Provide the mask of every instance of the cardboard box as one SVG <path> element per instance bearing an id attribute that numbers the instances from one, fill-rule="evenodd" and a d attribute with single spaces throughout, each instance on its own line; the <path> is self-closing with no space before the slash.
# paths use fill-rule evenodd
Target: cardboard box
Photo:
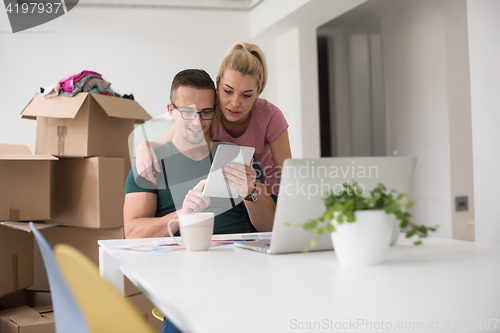
<path id="1" fill-rule="evenodd" d="M 152 310 L 155 306 L 144 294 L 132 295 L 134 296 L 127 297 L 137 308 L 142 316 L 146 318 L 147 321 L 155 332 L 161 333 L 163 325 L 163 321 L 159 320 L 152 315 Z"/>
<path id="2" fill-rule="evenodd" d="M 76 226 L 90 228 L 114 228 L 123 227 L 124 181 L 124 157 L 93 157 L 91 158 L 77 158 L 61 159 L 52 163 L 51 174 L 52 179 L 51 206 L 52 214 L 50 220 L 60 222 L 67 226 Z"/>
<path id="3" fill-rule="evenodd" d="M 58 244 L 62 243 L 70 245 L 79 250 L 98 266 L 99 264 L 99 247 L 97 241 L 107 239 L 124 239 L 123 228 L 103 229 L 93 229 L 61 226 L 57 226 L 52 228 L 41 230 L 42 234 L 50 245 L 52 247 Z M 44 264 L 38 246 L 34 247 L 34 279 L 33 284 L 27 289 L 31 291 L 50 291 L 50 287 L 48 281 Z M 125 295 L 131 295 L 140 293 L 140 290 L 135 287 L 127 278 L 125 281 Z"/>
<path id="4" fill-rule="evenodd" d="M 51 294 L 50 292 L 36 291 L 26 291 L 27 295 L 27 305 L 31 307 L 52 306 L 52 299 Z"/>
<path id="5" fill-rule="evenodd" d="M 0 296 L 31 286 L 34 280 L 34 239 L 30 229 L 28 223 L 24 222 L 0 222 Z M 37 223 L 37 228 L 46 228 L 53 227 L 53 224 L 45 224 Z"/>
<path id="6" fill-rule="evenodd" d="M 22 289 L 17 291 L 16 291 L 0 297 L 0 311 L 12 308 L 24 306 L 28 304 L 28 293 L 26 289 Z"/>
<path id="7" fill-rule="evenodd" d="M 93 156 L 107 156 L 128 157 L 128 136 L 133 131 L 134 123 L 141 123 L 152 118 L 136 101 L 132 100 L 97 94 L 85 93 L 79 93 L 73 97 L 58 96 L 46 99 L 42 94 L 36 94 L 21 113 L 23 118 L 37 119 L 36 148 L 36 154 L 50 154 L 58 156 L 76 156 L 80 157 Z"/>
<path id="8" fill-rule="evenodd" d="M 16 145 L 0 144 L 0 221 L 16 221 L 45 220 L 50 218 L 50 162 L 58 159 L 50 155 L 33 155 L 27 146 L 21 145 Z"/>
<path id="9" fill-rule="evenodd" d="M 55 323 L 52 309 L 51 307 L 31 308 L 27 306 L 20 307 L 6 310 L 0 312 L 0 332 L 5 333 L 55 333 Z"/>
<path id="10" fill-rule="evenodd" d="M 33 282 L 33 236 L 23 231 L 12 229 L 6 226 L 0 225 L 0 296 L 31 286 Z"/>

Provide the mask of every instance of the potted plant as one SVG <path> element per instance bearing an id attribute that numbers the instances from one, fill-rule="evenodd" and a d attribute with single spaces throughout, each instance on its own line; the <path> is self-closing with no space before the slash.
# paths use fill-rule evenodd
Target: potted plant
<path id="1" fill-rule="evenodd" d="M 422 225 L 417 225 L 411 222 L 411 214 L 405 210 L 413 206 L 414 200 L 406 203 L 407 194 L 402 193 L 398 194 L 395 190 L 388 191 L 384 185 L 380 183 L 372 190 L 368 196 L 363 196 L 363 188 L 358 187 L 357 182 L 353 181 L 343 184 L 343 190 L 337 194 L 332 191 L 324 199 L 326 210 L 319 218 L 309 220 L 300 226 L 309 231 L 314 231 L 319 236 L 326 232 L 331 234 L 335 252 L 340 263 L 349 266 L 359 266 L 377 264 L 383 261 L 392 237 L 393 223 L 399 222 L 401 229 L 407 231 L 406 237 L 418 236 L 418 240 L 413 243 L 420 246 L 423 238 L 427 237 L 429 231 L 434 231 L 438 228 Z M 310 248 L 315 247 L 315 239 L 311 239 Z"/>

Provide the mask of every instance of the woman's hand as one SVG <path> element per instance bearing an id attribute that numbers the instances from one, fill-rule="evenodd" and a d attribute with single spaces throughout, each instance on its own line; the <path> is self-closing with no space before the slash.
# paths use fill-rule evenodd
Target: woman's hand
<path id="1" fill-rule="evenodd" d="M 153 165 L 157 173 L 161 171 L 154 149 L 150 145 L 149 141 L 143 141 L 137 145 L 136 150 L 136 168 L 139 175 L 156 185 L 157 181 L 153 171 Z"/>
<path id="2" fill-rule="evenodd" d="M 241 164 L 235 163 L 231 163 L 223 168 L 223 174 L 226 182 L 237 189 L 240 197 L 244 198 L 255 189 L 256 172 L 252 166 L 253 162 L 253 158 L 249 166 L 245 166 Z"/>

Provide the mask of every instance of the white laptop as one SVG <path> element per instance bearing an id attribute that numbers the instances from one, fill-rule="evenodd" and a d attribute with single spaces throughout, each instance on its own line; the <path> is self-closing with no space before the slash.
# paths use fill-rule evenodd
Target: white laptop
<path id="1" fill-rule="evenodd" d="M 301 252 L 309 248 L 310 240 L 315 237 L 315 231 L 307 231 L 300 227 L 292 227 L 297 224 L 302 224 L 309 219 L 314 219 L 323 214 L 325 209 L 322 198 L 332 190 L 338 193 L 341 189 L 342 184 L 353 179 L 360 184 L 360 188 L 364 188 L 366 195 L 381 182 L 390 190 L 394 189 L 399 193 L 409 193 L 416 163 L 416 157 L 335 157 L 333 158 L 298 159 L 287 159 L 284 163 L 274 221 L 271 240 L 235 243 L 237 247 L 274 254 Z M 333 250 L 330 234 L 326 233 L 320 236 L 316 236 L 316 247 L 310 251 Z"/>

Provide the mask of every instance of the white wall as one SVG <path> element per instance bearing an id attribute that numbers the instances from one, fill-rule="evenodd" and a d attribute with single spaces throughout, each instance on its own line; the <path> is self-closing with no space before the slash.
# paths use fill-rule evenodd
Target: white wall
<path id="1" fill-rule="evenodd" d="M 256 36 L 272 27 L 277 22 L 285 18 L 307 3 L 312 0 L 265 0 L 250 12 L 250 32 L 251 36 Z"/>
<path id="2" fill-rule="evenodd" d="M 412 193 L 417 205 L 412 211 L 415 222 L 430 225 L 441 225 L 436 236 L 467 240 L 474 240 L 474 231 L 470 224 L 474 219 L 474 194 L 472 168 L 472 139 L 467 32 L 467 20 L 464 0 L 439 1 L 429 0 L 403 2 L 387 1 L 375 11 L 382 17 L 384 53 L 385 81 L 388 129 L 388 152 L 396 151 L 398 155 L 412 155 L 418 158 Z M 455 212 L 455 196 L 469 196 L 469 210 L 465 212 Z"/>
<path id="3" fill-rule="evenodd" d="M 467 9 L 465 0 L 446 0 L 444 4 L 445 8 L 445 19 L 448 93 L 450 142 L 450 166 L 453 228 L 453 238 L 457 239 L 475 241 L 474 229 L 474 216 L 475 212 L 474 199 L 473 160 L 471 113 L 470 68 L 469 63 L 469 48 L 467 26 Z M 468 196 L 468 211 L 455 211 L 455 197 Z"/>
<path id="4" fill-rule="evenodd" d="M 440 226 L 436 235 L 451 238 L 452 232 L 450 163 L 448 115 L 447 82 L 444 13 L 442 1 L 424 0 L 409 2 L 399 5 L 391 1 L 376 11 L 382 18 L 382 30 L 385 58 L 385 70 L 388 142 L 388 150 L 402 156 L 416 156 L 418 160 L 412 187 L 412 197 L 417 203 L 413 210 L 414 222 Z"/>
<path id="5" fill-rule="evenodd" d="M 476 215 L 476 241 L 480 242 L 500 244 L 500 221 L 499 196 L 500 174 L 499 170 L 500 162 L 500 155 L 498 147 L 500 140 L 500 40 L 500 2 L 495 0 L 468 0 L 467 4 L 469 44 L 472 117 L 473 150 L 474 166 L 474 188 Z"/>
<path id="6" fill-rule="evenodd" d="M 286 117 L 289 127 L 289 137 L 293 157 L 301 156 L 303 151 L 303 145 L 302 120 L 303 114 L 301 106 L 300 48 L 299 41 L 299 28 L 293 28 L 288 33 L 276 39 L 276 48 L 277 90 L 277 100 Z"/>
<path id="7" fill-rule="evenodd" d="M 133 93 L 137 101 L 154 117 L 166 112 L 171 80 L 178 71 L 187 68 L 204 68 L 214 79 L 224 52 L 236 41 L 249 39 L 249 12 L 235 11 L 127 8 L 113 8 L 76 6 L 73 10 L 59 18 L 28 31 L 12 34 L 6 12 L 0 9 L 0 71 L 1 75 L 0 86 L 1 95 L 0 104 L 0 143 L 12 143 L 27 144 L 33 152 L 35 148 L 35 121 L 21 119 L 19 114 L 39 88 L 86 69 L 100 72 L 105 79 L 112 83 L 112 88 L 121 93 Z"/>

